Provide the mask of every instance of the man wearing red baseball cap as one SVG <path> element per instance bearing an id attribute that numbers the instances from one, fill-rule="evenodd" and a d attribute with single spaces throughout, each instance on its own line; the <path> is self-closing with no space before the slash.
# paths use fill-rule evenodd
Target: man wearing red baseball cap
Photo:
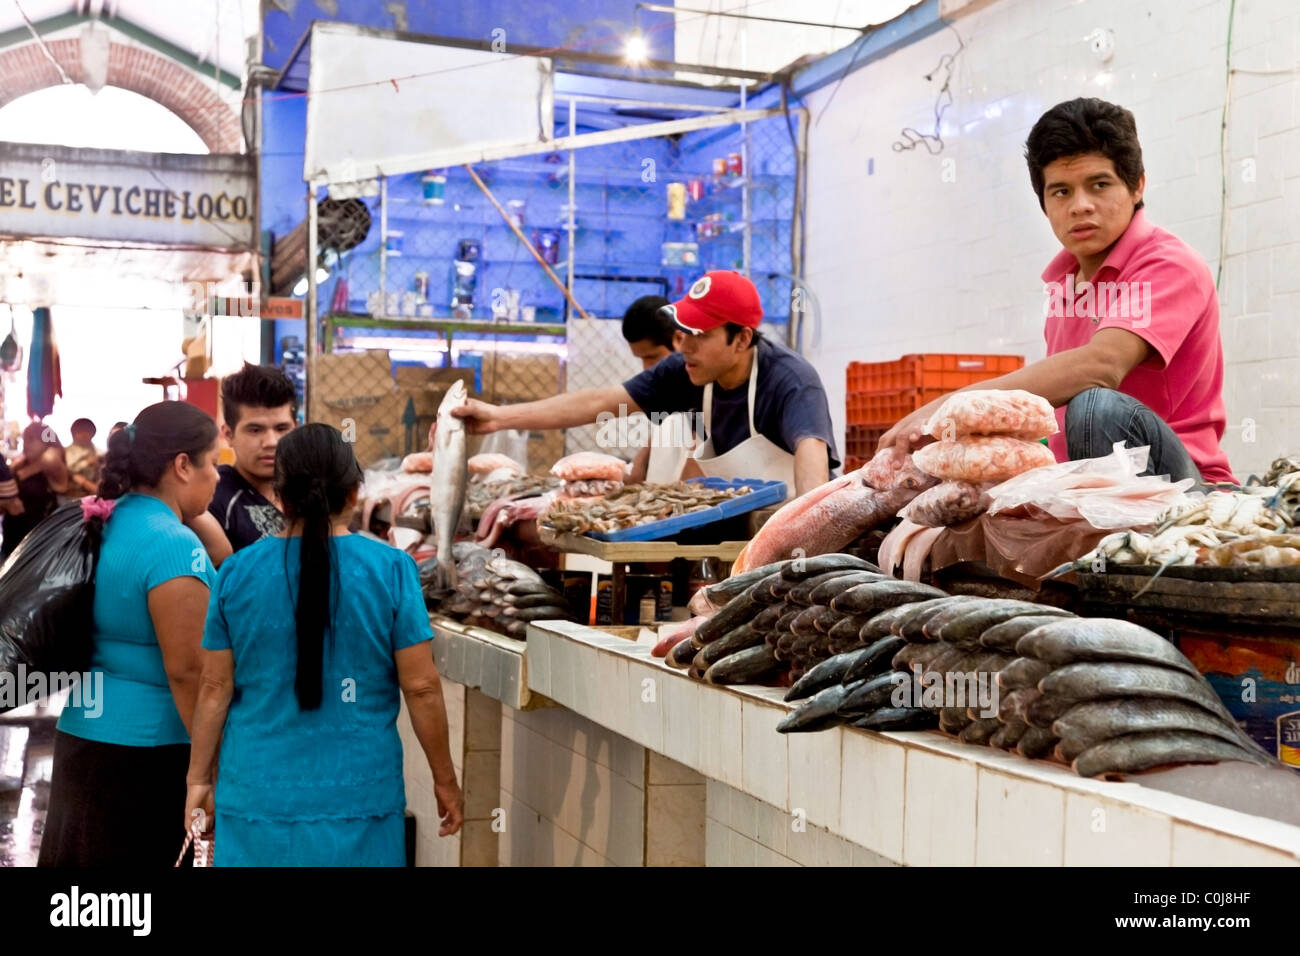
<path id="1" fill-rule="evenodd" d="M 737 272 L 713 271 L 696 280 L 684 298 L 664 308 L 678 325 L 677 352 L 619 386 L 582 390 L 534 402 L 498 407 L 475 401 L 457 411 L 477 434 L 504 429 L 545 429 L 581 426 L 612 415 L 641 410 L 653 416 L 683 411 L 697 416 L 697 430 L 705 439 L 692 464 L 706 476 L 785 481 L 789 495 L 799 495 L 828 480 L 832 469 L 838 466 L 827 397 L 817 372 L 801 356 L 759 334 L 764 310 L 756 287 Z"/>

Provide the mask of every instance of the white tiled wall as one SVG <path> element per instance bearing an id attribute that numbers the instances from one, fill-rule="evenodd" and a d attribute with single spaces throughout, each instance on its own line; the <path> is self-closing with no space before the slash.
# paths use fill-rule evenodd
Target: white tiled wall
<path id="1" fill-rule="evenodd" d="M 397 723 L 403 748 L 403 771 L 406 790 L 407 810 L 416 817 L 416 866 L 461 866 L 462 843 L 466 832 L 448 837 L 438 837 L 439 818 L 433 788 L 433 779 L 428 763 L 411 726 L 409 714 L 403 699 Z M 453 763 L 459 780 L 464 781 L 465 724 L 465 687 L 445 679 L 442 684 L 449 731 L 449 741 Z"/>
<path id="2" fill-rule="evenodd" d="M 842 434 L 845 362 L 890 360 L 911 352 L 1016 353 L 1032 361 L 1043 356 L 1041 270 L 1059 248 L 1034 197 L 1023 157 L 1024 139 L 1035 120 L 1054 103 L 1089 94 L 1119 103 L 1135 112 L 1147 169 L 1147 217 L 1192 244 L 1216 272 L 1219 258 L 1220 128 L 1224 99 L 1228 0 L 997 0 L 955 24 L 966 46 L 955 61 L 952 105 L 943 116 L 943 152 L 892 150 L 903 126 L 929 132 L 943 71 L 935 65 L 959 45 L 953 30 L 944 29 L 810 95 L 807 277 L 821 303 L 823 324 L 820 347 L 808 352 L 823 378 Z M 1228 429 L 1223 443 L 1239 478 L 1266 467 L 1273 458 L 1300 445 L 1300 218 L 1300 72 L 1288 72 L 1300 62 L 1300 5 L 1291 0 L 1251 0 L 1237 5 L 1231 62 L 1234 68 L 1282 73 L 1234 73 L 1228 127 L 1228 244 L 1220 291 Z M 1114 29 L 1115 54 L 1107 70 L 1094 58 L 1083 38 L 1099 26 Z M 1255 442 L 1243 442 L 1242 422 L 1255 422 Z"/>

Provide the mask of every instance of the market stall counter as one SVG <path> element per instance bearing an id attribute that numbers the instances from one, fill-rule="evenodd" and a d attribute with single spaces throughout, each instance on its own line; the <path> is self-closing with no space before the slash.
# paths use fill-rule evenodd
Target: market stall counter
<path id="1" fill-rule="evenodd" d="M 649 646 L 581 625 L 547 621 L 529 626 L 527 651 L 529 687 L 564 707 L 575 753 L 600 739 L 617 751 L 630 745 L 667 758 L 705 778 L 705 864 L 710 865 L 1294 865 L 1300 861 L 1300 827 L 1155 788 L 1159 774 L 1146 774 L 1142 783 L 1083 779 L 1062 767 L 963 743 L 932 732 L 876 733 L 841 726 L 818 734 L 783 736 L 775 726 L 792 708 L 780 688 L 705 685 L 652 659 Z M 501 857 L 527 858 L 517 844 L 548 833 L 527 822 L 539 808 L 518 797 L 522 781 L 552 800 L 560 792 L 599 803 L 606 792 L 595 786 L 581 787 L 562 773 L 539 779 L 531 775 L 501 778 L 508 823 Z M 525 717 L 503 740 L 503 767 L 538 769 L 528 750 L 539 742 Z M 1168 789 L 1188 791 L 1190 777 L 1205 782 L 1205 792 L 1220 789 L 1223 772 L 1246 772 L 1234 766 L 1178 767 Z M 1248 772 L 1287 776 L 1279 785 L 1293 786 L 1289 772 L 1274 768 Z"/>

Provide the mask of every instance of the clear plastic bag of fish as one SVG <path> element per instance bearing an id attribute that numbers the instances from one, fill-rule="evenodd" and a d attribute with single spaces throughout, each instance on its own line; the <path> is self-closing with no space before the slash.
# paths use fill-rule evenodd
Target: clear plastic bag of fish
<path id="1" fill-rule="evenodd" d="M 102 517 L 87 518 L 80 500 L 59 507 L 26 536 L 0 571 L 0 674 L 16 674 L 20 665 L 30 673 L 83 673 L 89 666 L 92 644 L 95 573 L 103 527 Z M 0 711 L 9 709 L 0 702 Z"/>
<path id="2" fill-rule="evenodd" d="M 605 480 L 622 482 L 628 472 L 628 464 L 621 459 L 608 455 L 592 452 L 579 452 L 564 457 L 557 461 L 549 472 L 555 477 L 568 481 L 591 480 Z"/>
<path id="3" fill-rule="evenodd" d="M 899 511 L 899 516 L 920 525 L 931 527 L 945 527 L 965 522 L 981 514 L 985 510 L 982 501 L 983 492 L 992 486 L 988 484 L 974 484 L 962 481 L 948 481 L 926 490 Z"/>
<path id="4" fill-rule="evenodd" d="M 990 515 L 1030 516 L 1046 515 L 1062 521 L 1084 520 L 1098 530 L 1138 528 L 1154 524 L 1168 509 L 1187 506 L 1187 490 L 1195 483 L 1190 478 L 1171 483 L 1165 476 L 1141 476 L 1149 461 L 1149 447 L 1125 448 L 1123 443 L 1116 443 L 1110 455 L 1061 463 L 1036 469 L 998 484 L 986 493 L 987 510 Z"/>
<path id="5" fill-rule="evenodd" d="M 1003 481 L 1030 470 L 1055 463 L 1055 457 L 1046 446 L 1004 436 L 972 436 L 951 441 L 939 441 L 916 450 L 912 456 L 917 469 L 945 481 L 964 481 L 974 483 Z"/>
<path id="6" fill-rule="evenodd" d="M 1059 428 L 1054 409 L 1046 399 L 1024 390 L 1016 389 L 980 389 L 953 393 L 941 404 L 924 427 L 924 433 L 942 441 L 954 441 L 963 437 L 981 435 L 986 436 L 999 435 L 1034 441 L 1057 433 Z"/>

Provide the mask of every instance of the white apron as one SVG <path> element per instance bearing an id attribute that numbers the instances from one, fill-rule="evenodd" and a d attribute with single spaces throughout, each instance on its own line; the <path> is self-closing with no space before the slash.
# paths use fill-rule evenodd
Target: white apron
<path id="1" fill-rule="evenodd" d="M 781 448 L 759 433 L 754 424 L 754 410 L 757 385 L 759 356 L 756 348 L 749 379 L 747 408 L 749 437 L 730 450 L 720 455 L 714 452 L 712 416 L 713 382 L 705 386 L 703 400 L 703 415 L 705 427 L 710 436 L 694 456 L 698 466 L 705 476 L 733 479 L 753 479 L 785 482 L 787 499 L 795 495 L 794 465 L 795 455 Z"/>
<path id="2" fill-rule="evenodd" d="M 671 413 L 656 424 L 652 424 L 649 456 L 645 481 L 653 483 L 673 483 L 681 479 L 684 466 L 690 457 L 694 436 L 689 433 L 690 419 L 685 413 Z"/>

